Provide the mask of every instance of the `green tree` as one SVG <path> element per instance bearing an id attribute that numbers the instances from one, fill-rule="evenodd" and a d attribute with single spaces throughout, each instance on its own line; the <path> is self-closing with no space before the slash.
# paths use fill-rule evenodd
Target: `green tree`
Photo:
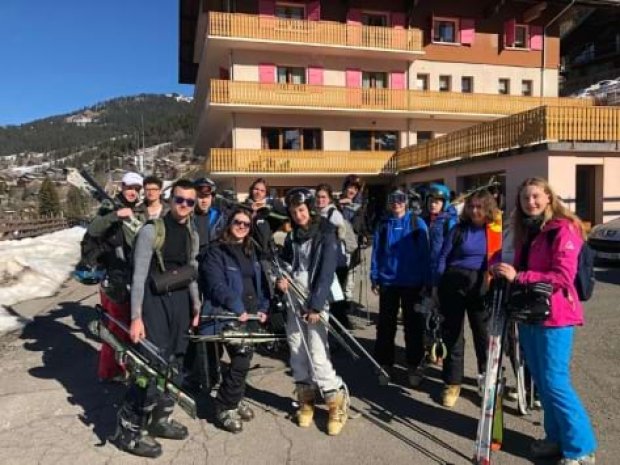
<path id="1" fill-rule="evenodd" d="M 42 183 L 39 193 L 39 215 L 56 215 L 60 214 L 61 210 L 60 202 L 58 193 L 54 184 L 48 177 Z"/>
<path id="2" fill-rule="evenodd" d="M 85 193 L 74 186 L 71 186 L 67 194 L 65 213 L 67 218 L 72 219 L 82 219 L 88 216 L 89 212 L 89 200 Z"/>

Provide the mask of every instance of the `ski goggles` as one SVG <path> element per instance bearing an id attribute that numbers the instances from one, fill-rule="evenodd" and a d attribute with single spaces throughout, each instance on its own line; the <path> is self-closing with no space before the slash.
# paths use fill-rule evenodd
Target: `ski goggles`
<path id="1" fill-rule="evenodd" d="M 180 206 L 181 205 L 185 204 L 186 206 L 191 208 L 194 207 L 196 202 L 195 199 L 182 197 L 183 196 L 174 196 L 173 199 L 175 204 Z"/>
<path id="2" fill-rule="evenodd" d="M 395 192 L 388 195 L 388 202 L 389 204 L 400 203 L 406 203 L 407 199 L 407 195 L 401 192 Z"/>
<path id="3" fill-rule="evenodd" d="M 303 203 L 310 204 L 313 202 L 313 198 L 312 192 L 307 189 L 299 188 L 301 189 L 294 189 L 287 194 L 286 198 L 286 202 L 287 206 L 295 205 L 299 205 Z"/>

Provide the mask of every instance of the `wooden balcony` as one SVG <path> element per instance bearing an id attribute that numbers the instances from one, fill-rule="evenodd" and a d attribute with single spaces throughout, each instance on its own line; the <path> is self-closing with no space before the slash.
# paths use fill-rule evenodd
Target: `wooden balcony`
<path id="1" fill-rule="evenodd" d="M 544 98 L 488 94 L 469 94 L 410 90 L 349 88 L 332 86 L 317 86 L 301 84 L 284 84 L 218 80 L 211 80 L 210 91 L 210 103 L 220 105 L 234 105 L 282 108 L 296 108 L 351 111 L 374 111 L 427 114 L 432 113 L 481 115 L 509 115 L 525 111 L 542 105 L 586 107 L 593 106 L 593 100 L 553 97 Z"/>
<path id="2" fill-rule="evenodd" d="M 276 18 L 236 13 L 209 12 L 208 37 L 234 38 L 239 39 L 320 46 L 402 51 L 416 53 L 422 53 L 423 38 L 422 31 L 418 29 L 399 29 L 384 27 L 353 25 L 328 21 L 314 21 Z"/>
<path id="3" fill-rule="evenodd" d="M 620 107 L 558 107 L 544 106 L 504 118 L 462 129 L 424 143 L 404 148 L 396 152 L 392 163 L 397 172 L 420 168 L 448 161 L 467 159 L 487 154 L 498 153 L 522 147 L 551 142 L 620 142 Z"/>
<path id="4" fill-rule="evenodd" d="M 390 162 L 393 152 L 386 151 L 382 152 L 350 151 L 310 151 L 278 150 L 225 149 L 211 149 L 209 158 L 206 165 L 207 172 L 222 174 L 268 174 L 291 175 L 309 174 L 340 175 L 348 174 L 352 172 L 368 175 L 375 175 L 385 172 L 391 172 Z"/>

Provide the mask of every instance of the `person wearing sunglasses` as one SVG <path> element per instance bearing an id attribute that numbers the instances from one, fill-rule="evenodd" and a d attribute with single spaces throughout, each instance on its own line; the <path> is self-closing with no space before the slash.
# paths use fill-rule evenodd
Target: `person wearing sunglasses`
<path id="1" fill-rule="evenodd" d="M 215 182 L 208 178 L 204 177 L 194 181 L 197 193 L 197 203 L 195 208 L 193 220 L 200 238 L 200 254 L 204 253 L 208 245 L 216 240 L 221 232 L 226 223 L 221 211 L 213 205 L 213 201 L 217 188 Z"/>
<path id="2" fill-rule="evenodd" d="M 327 428 L 329 435 L 339 435 L 348 417 L 348 391 L 341 378 L 336 372 L 330 359 L 328 344 L 328 331 L 324 321 L 328 321 L 330 301 L 337 300 L 334 290 L 339 287 L 335 273 L 340 252 L 334 225 L 314 212 L 314 199 L 308 189 L 294 189 L 287 194 L 286 203 L 293 228 L 287 235 L 282 252 L 282 260 L 291 265 L 291 277 L 299 287 L 309 290 L 305 302 L 293 293 L 289 294 L 295 303 L 295 309 L 288 308 L 286 331 L 290 350 L 290 363 L 295 383 L 299 406 L 296 416 L 299 427 L 308 427 L 313 423 L 315 396 L 317 389 L 323 394 L 329 413 Z M 278 290 L 283 293 L 289 292 L 290 281 L 281 276 L 276 283 Z"/>
<path id="3" fill-rule="evenodd" d="M 423 380 L 424 342 L 425 321 L 423 315 L 414 311 L 415 304 L 420 301 L 422 289 L 430 287 L 430 254 L 428 238 L 428 228 L 422 219 L 407 209 L 407 195 L 398 188 L 388 195 L 388 206 L 390 213 L 378 226 L 373 239 L 370 276 L 373 294 L 379 295 L 379 317 L 375 347 L 376 359 L 388 373 L 392 370 L 395 354 L 395 343 L 398 309 L 402 308 L 404 323 L 406 357 L 409 384 L 413 387 L 418 387 Z M 386 385 L 389 380 L 380 376 L 380 384 Z"/>
<path id="4" fill-rule="evenodd" d="M 269 294 L 266 280 L 257 257 L 251 237 L 252 218 L 249 210 L 238 208 L 233 211 L 220 239 L 208 249 L 200 265 L 199 279 L 205 296 L 203 308 L 203 316 L 227 312 L 237 316 L 237 320 L 232 324 L 232 328 L 253 332 L 258 329 L 256 320 L 248 321 L 249 315 L 257 315 L 260 323 L 265 323 L 269 306 Z M 249 344 L 224 344 L 230 359 L 229 368 L 223 373 L 222 381 L 215 399 L 216 418 L 220 427 L 232 433 L 242 432 L 243 422 L 254 419 L 254 413 L 250 407 L 243 399 L 245 393 L 246 379 L 253 353 L 253 346 Z M 212 320 L 199 328 L 200 334 L 207 335 L 219 334 L 230 322 L 222 323 L 222 320 Z"/>
<path id="5" fill-rule="evenodd" d="M 102 282 L 100 289 L 100 298 L 103 309 L 112 316 L 128 325 L 130 320 L 129 295 L 127 290 L 131 279 L 129 260 L 132 254 L 132 246 L 135 233 L 126 223 L 132 218 L 138 218 L 144 222 L 144 216 L 140 212 L 140 194 L 143 184 L 143 177 L 133 172 L 127 172 L 122 176 L 121 190 L 115 199 L 122 208 L 116 208 L 112 202 L 103 201 L 97 214 L 87 228 L 87 235 L 97 240 L 103 250 L 98 260 L 105 271 L 106 276 Z M 112 381 L 124 378 L 124 370 L 117 362 L 112 348 L 104 343 L 99 353 L 97 375 L 100 381 Z M 116 329 L 111 329 L 117 337 L 126 340 L 126 336 Z"/>
<path id="6" fill-rule="evenodd" d="M 200 301 L 196 279 L 197 271 L 198 237 L 190 217 L 196 203 L 196 192 L 192 181 L 181 179 L 174 183 L 171 190 L 170 211 L 162 218 L 150 221 L 142 227 L 136 238 L 131 286 L 131 322 L 129 330 L 130 339 L 134 344 L 145 339 L 157 347 L 162 358 L 170 361 L 175 373 L 180 373 L 184 355 L 189 341 L 187 334 L 189 329 L 198 325 L 200 310 Z M 174 405 L 173 399 L 168 395 L 159 391 L 154 380 L 150 380 L 144 385 L 139 376 L 130 385 L 118 414 L 117 430 L 112 440 L 118 448 L 135 455 L 147 457 L 156 457 L 162 454 L 161 444 L 154 438 L 181 440 L 188 436 L 188 429 L 183 425 L 170 419 Z"/>

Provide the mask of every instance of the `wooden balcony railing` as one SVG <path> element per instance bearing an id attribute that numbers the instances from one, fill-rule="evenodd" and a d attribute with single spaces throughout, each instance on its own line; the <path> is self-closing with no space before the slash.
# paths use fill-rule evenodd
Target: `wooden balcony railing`
<path id="1" fill-rule="evenodd" d="M 393 171 L 389 162 L 394 152 L 384 151 L 367 152 L 363 151 L 310 151 L 276 150 L 228 149 L 211 149 L 206 168 L 209 173 L 262 173 L 285 174 L 345 174 L 353 172 L 361 174 L 377 174 Z"/>
<path id="2" fill-rule="evenodd" d="M 396 172 L 423 167 L 451 160 L 465 159 L 481 155 L 500 152 L 525 146 L 546 142 L 615 142 L 620 143 L 620 107 L 554 107 L 544 106 L 504 118 L 456 131 L 424 143 L 404 148 L 396 152 L 392 162 Z"/>
<path id="3" fill-rule="evenodd" d="M 352 25 L 328 21 L 312 21 L 271 17 L 235 13 L 209 12 L 208 36 L 249 39 L 291 43 L 331 46 L 404 51 L 422 53 L 422 31 L 418 29 L 399 29 L 383 27 Z"/>
<path id="4" fill-rule="evenodd" d="M 351 88 L 332 86 L 320 86 L 300 84 L 284 84 L 218 80 L 210 80 L 210 102 L 216 104 L 251 105 L 281 107 L 302 107 L 332 109 L 414 112 L 507 115 L 518 113 L 543 105 L 588 107 L 593 105 L 593 100 L 553 97 L 544 98 L 488 94 L 471 94 L 406 90 L 367 88 Z"/>

